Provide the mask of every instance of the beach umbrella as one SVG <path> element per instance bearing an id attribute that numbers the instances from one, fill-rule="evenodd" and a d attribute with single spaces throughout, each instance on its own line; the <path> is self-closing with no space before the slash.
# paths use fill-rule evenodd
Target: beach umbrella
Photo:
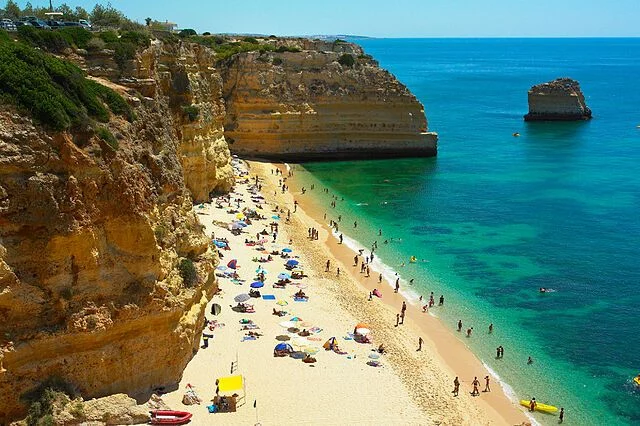
<path id="1" fill-rule="evenodd" d="M 306 348 L 304 352 L 307 354 L 312 355 L 314 355 L 318 353 L 320 349 L 320 348 L 314 346 L 310 346 Z"/>
<path id="2" fill-rule="evenodd" d="M 284 306 L 288 305 L 288 302 L 284 300 L 279 300 L 275 303 L 280 306 Z"/>
<path id="3" fill-rule="evenodd" d="M 237 259 L 232 259 L 232 260 L 228 262 L 227 267 L 236 270 L 238 266 L 237 263 Z"/>
<path id="4" fill-rule="evenodd" d="M 225 271 L 227 268 L 227 266 L 223 265 L 221 265 L 216 268 L 216 269 L 220 271 Z"/>
<path id="5" fill-rule="evenodd" d="M 253 288 L 262 288 L 264 285 L 264 283 L 260 281 L 256 281 L 252 283 L 251 283 L 250 287 Z"/>
<path id="6" fill-rule="evenodd" d="M 244 219 L 244 214 L 242 213 L 238 213 L 237 215 L 236 213 L 236 218 L 239 219 Z"/>
<path id="7" fill-rule="evenodd" d="M 286 265 L 291 266 L 297 266 L 299 263 L 300 262 L 294 259 L 291 259 L 286 262 Z"/>
<path id="8" fill-rule="evenodd" d="M 289 320 L 291 321 L 298 322 L 298 321 L 302 321 L 302 319 L 298 317 L 293 317 Z"/>
<path id="9" fill-rule="evenodd" d="M 271 217 L 273 218 L 271 219 L 278 220 L 280 219 L 280 217 L 275 215 Z"/>
<path id="10" fill-rule="evenodd" d="M 227 246 L 227 243 L 222 241 L 216 241 L 218 240 L 214 241 L 214 245 L 219 248 L 223 248 Z"/>
<path id="11" fill-rule="evenodd" d="M 293 250 L 289 248 L 286 248 L 282 249 L 282 252 L 287 253 L 291 253 L 292 251 Z"/>
<path id="12" fill-rule="evenodd" d="M 275 337 L 276 340 L 281 341 L 288 341 L 290 340 L 290 336 L 284 335 L 279 335 Z"/>
<path id="13" fill-rule="evenodd" d="M 293 333 L 298 333 L 300 331 L 299 328 L 295 327 L 291 327 L 287 329 L 288 332 Z"/>
<path id="14" fill-rule="evenodd" d="M 221 312 L 221 305 L 217 304 L 214 303 L 211 308 L 211 314 L 215 316 L 219 315 Z"/>
<path id="15" fill-rule="evenodd" d="M 369 325 L 365 323 L 361 323 L 363 322 L 359 323 L 355 326 L 355 329 L 363 328 L 366 329 L 370 329 Z"/>
<path id="16" fill-rule="evenodd" d="M 234 300 L 239 303 L 241 303 L 245 302 L 251 298 L 248 294 L 244 293 L 236 296 L 235 296 Z"/>
<path id="17" fill-rule="evenodd" d="M 291 275 L 287 273 L 282 272 L 276 277 L 280 280 L 284 280 L 292 278 L 291 277 Z"/>
<path id="18" fill-rule="evenodd" d="M 284 343 L 280 343 L 275 346 L 274 350 L 282 351 L 287 350 L 293 350 L 293 348 L 287 343 L 286 343 L 282 342 Z"/>
<path id="19" fill-rule="evenodd" d="M 370 329 L 366 328 L 358 328 L 355 330 L 357 334 L 359 334 L 363 336 L 368 335 L 370 333 Z"/>

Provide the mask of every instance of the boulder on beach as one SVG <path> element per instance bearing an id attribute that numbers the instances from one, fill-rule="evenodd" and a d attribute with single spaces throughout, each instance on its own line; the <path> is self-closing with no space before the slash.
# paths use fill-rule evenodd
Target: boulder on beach
<path id="1" fill-rule="evenodd" d="M 528 95 L 529 112 L 524 117 L 525 121 L 569 121 L 588 120 L 592 118 L 592 112 L 586 105 L 584 96 L 577 81 L 569 78 L 560 78 L 546 83 L 535 85 L 529 90 Z"/>

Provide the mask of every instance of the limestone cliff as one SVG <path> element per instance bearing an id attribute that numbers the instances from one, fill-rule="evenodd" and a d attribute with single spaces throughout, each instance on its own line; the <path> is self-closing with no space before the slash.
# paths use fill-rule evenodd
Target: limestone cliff
<path id="1" fill-rule="evenodd" d="M 534 86 L 529 90 L 528 95 L 529 112 L 524 117 L 526 121 L 568 121 L 587 120 L 592 118 L 592 111 L 587 107 L 584 96 L 577 81 L 567 78 L 559 78 L 550 82 L 539 84 Z"/>
<path id="2" fill-rule="evenodd" d="M 59 377 L 77 388 L 85 398 L 120 392 L 134 394 L 177 381 L 198 344 L 205 304 L 216 288 L 213 272 L 217 259 L 192 210 L 193 199 L 207 199 L 210 192 L 227 191 L 233 183 L 229 152 L 222 134 L 221 80 L 212 68 L 206 51 L 197 46 L 153 46 L 138 55 L 124 75 L 115 77 L 109 60 L 81 53 L 73 59 L 87 68 L 90 73 L 115 80 L 98 79 L 122 94 L 134 107 L 137 118 L 131 123 L 113 116 L 107 126 L 118 140 L 113 147 L 104 142 L 92 131 L 51 132 L 4 103 L 0 112 L 0 425 L 24 413 L 25 406 L 19 397 L 51 376 Z M 178 265 L 185 259 L 193 261 L 199 280 L 190 286 L 183 282 Z"/>
<path id="3" fill-rule="evenodd" d="M 427 132 L 427 123 L 423 107 L 404 85 L 353 44 L 292 39 L 287 41 L 287 47 L 298 48 L 301 52 L 249 52 L 233 56 L 221 68 L 227 112 L 225 123 L 225 134 L 233 152 L 245 156 L 276 159 L 304 160 L 309 159 L 434 156 L 437 150 L 437 134 Z"/>

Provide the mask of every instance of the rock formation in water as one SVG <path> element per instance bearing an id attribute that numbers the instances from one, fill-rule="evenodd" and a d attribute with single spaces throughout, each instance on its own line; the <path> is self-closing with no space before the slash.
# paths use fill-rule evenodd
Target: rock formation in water
<path id="1" fill-rule="evenodd" d="M 289 45 L 299 48 L 302 52 L 250 52 L 233 56 L 222 68 L 227 114 L 225 122 L 225 134 L 233 152 L 245 156 L 296 161 L 312 159 L 434 156 L 437 151 L 437 135 L 428 131 L 423 106 L 394 76 L 379 67 L 377 63 L 354 44 L 301 40 L 288 40 Z"/>
<path id="2" fill-rule="evenodd" d="M 587 120 L 592 118 L 592 112 L 586 105 L 584 96 L 577 81 L 567 78 L 559 78 L 550 82 L 539 84 L 534 86 L 529 90 L 528 95 L 529 112 L 524 117 L 525 121 L 570 121 Z"/>

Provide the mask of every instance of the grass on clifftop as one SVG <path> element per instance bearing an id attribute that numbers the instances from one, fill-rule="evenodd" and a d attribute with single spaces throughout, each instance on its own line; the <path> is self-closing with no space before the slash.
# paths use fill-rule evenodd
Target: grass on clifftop
<path id="1" fill-rule="evenodd" d="M 71 63 L 54 57 L 20 42 L 15 42 L 0 34 L 0 101 L 16 105 L 21 110 L 29 113 L 38 121 L 56 130 L 63 130 L 86 124 L 89 118 L 102 122 L 109 122 L 109 110 L 115 114 L 125 116 L 129 121 L 135 117 L 131 108 L 122 97 L 111 89 L 86 78 L 84 72 Z"/>

